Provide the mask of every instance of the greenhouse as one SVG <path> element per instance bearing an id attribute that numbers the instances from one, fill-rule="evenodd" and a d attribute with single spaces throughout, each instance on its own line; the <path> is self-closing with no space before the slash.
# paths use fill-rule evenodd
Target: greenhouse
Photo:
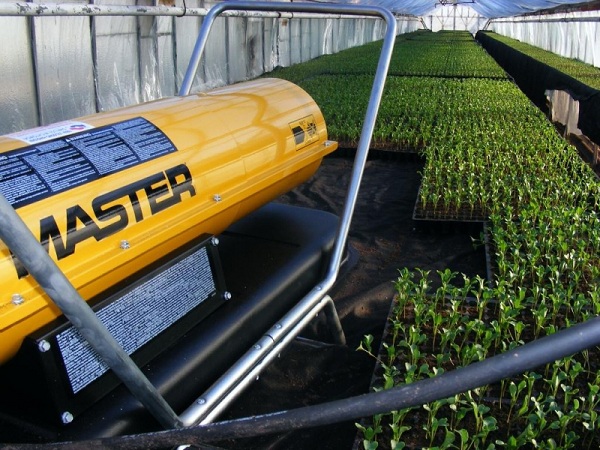
<path id="1" fill-rule="evenodd" d="M 0 91 L 0 245 L 0 447 L 7 448 L 389 449 L 600 449 L 600 44 L 600 2 L 559 0 L 395 0 L 265 1 L 141 0 L 50 3 L 2 1 L 0 7 L 3 64 Z"/>

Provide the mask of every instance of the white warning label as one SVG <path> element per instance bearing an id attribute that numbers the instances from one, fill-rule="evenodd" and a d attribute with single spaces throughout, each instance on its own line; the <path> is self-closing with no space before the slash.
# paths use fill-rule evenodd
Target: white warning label
<path id="1" fill-rule="evenodd" d="M 50 125 L 22 131 L 6 135 L 8 137 L 26 142 L 28 144 L 35 144 L 52 139 L 66 136 L 94 128 L 93 126 L 86 123 L 75 121 L 65 121 Z"/>

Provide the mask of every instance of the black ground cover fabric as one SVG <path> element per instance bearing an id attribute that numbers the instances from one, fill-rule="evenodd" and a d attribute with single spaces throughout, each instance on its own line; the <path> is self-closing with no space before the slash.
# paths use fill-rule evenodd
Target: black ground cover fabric
<path id="1" fill-rule="evenodd" d="M 441 222 L 423 226 L 411 219 L 421 176 L 422 162 L 413 157 L 397 156 L 390 160 L 372 159 L 367 164 L 351 229 L 349 240 L 357 258 L 356 263 L 343 275 L 330 293 L 335 302 L 347 339 L 347 346 L 314 343 L 303 340 L 294 342 L 286 352 L 268 368 L 222 419 L 229 419 L 284 410 L 362 394 L 368 391 L 375 363 L 372 358 L 356 349 L 364 335 L 373 334 L 378 347 L 394 294 L 393 282 L 401 268 L 441 271 L 447 268 L 473 276 L 477 274 L 484 277 L 486 272 L 484 248 L 474 246 L 472 238 L 479 238 L 480 229 L 473 225 Z M 315 176 L 308 182 L 283 197 L 279 201 L 328 211 L 340 214 L 353 160 L 348 157 L 330 157 L 325 160 Z M 356 435 L 354 422 L 257 438 L 215 443 L 218 448 L 238 449 L 351 449 Z M 308 333 L 309 338 L 327 340 L 327 333 L 316 336 Z"/>

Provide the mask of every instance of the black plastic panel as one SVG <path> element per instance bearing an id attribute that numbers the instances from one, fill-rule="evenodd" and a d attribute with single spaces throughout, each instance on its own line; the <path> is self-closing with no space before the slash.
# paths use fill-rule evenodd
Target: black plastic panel
<path id="1" fill-rule="evenodd" d="M 266 331 L 323 278 L 328 264 L 338 225 L 338 218 L 330 213 L 275 203 L 271 203 L 238 222 L 219 237 L 218 250 L 227 289 L 233 297 L 216 310 L 150 363 L 142 369 L 177 413 L 182 412 L 261 337 Z M 161 429 L 157 423 L 129 393 L 122 384 L 67 426 L 45 426 L 36 423 L 43 440 L 75 440 L 145 432 Z"/>

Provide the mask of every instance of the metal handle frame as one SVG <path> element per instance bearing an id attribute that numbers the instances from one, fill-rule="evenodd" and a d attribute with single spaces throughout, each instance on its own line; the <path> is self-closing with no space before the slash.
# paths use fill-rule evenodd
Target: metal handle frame
<path id="1" fill-rule="evenodd" d="M 279 321 L 244 355 L 180 416 L 185 426 L 210 422 L 227 407 L 246 386 L 255 379 L 262 369 L 280 353 L 300 332 L 321 309 L 328 305 L 332 299 L 326 295 L 335 282 L 340 268 L 362 177 L 366 163 L 376 119 L 392 54 L 397 28 L 396 20 L 391 12 L 383 8 L 369 6 L 297 3 L 245 2 L 224 2 L 212 7 L 204 21 L 195 45 L 179 94 L 183 96 L 189 94 L 212 26 L 216 18 L 225 11 L 234 10 L 327 13 L 336 13 L 361 16 L 374 16 L 385 20 L 387 27 L 356 154 L 343 210 L 328 270 L 324 278 Z"/>
<path id="2" fill-rule="evenodd" d="M 291 342 L 319 311 L 326 307 L 333 307 L 333 303 L 327 292 L 333 286 L 339 271 L 353 213 L 389 66 L 397 29 L 395 17 L 384 8 L 350 5 L 262 2 L 219 3 L 209 11 L 200 31 L 179 95 L 189 94 L 211 27 L 216 17 L 227 10 L 321 14 L 334 13 L 350 16 L 371 16 L 385 20 L 387 27 L 353 168 L 347 195 L 329 267 L 325 277 L 236 363 L 200 398 L 178 417 L 160 394 L 117 342 L 37 240 L 4 196 L 0 192 L 0 238 L 8 247 L 65 315 L 147 410 L 166 428 L 175 428 L 212 420 L 256 377 L 259 372 Z"/>

